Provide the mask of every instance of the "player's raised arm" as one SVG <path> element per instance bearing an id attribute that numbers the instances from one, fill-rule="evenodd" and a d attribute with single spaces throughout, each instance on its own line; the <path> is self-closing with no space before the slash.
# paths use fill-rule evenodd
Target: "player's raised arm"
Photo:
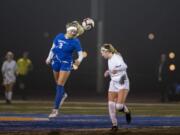
<path id="1" fill-rule="evenodd" d="M 74 45 L 78 55 L 78 57 L 75 61 L 73 65 L 73 69 L 75 70 L 78 69 L 78 68 L 84 57 L 83 58 L 83 53 L 80 41 L 78 40 L 80 39 L 76 39 L 76 43 Z"/>
<path id="2" fill-rule="evenodd" d="M 52 51 L 55 46 L 54 42 L 49 52 L 48 56 L 46 60 L 46 64 L 50 64 L 52 59 L 54 55 L 53 51 Z"/>

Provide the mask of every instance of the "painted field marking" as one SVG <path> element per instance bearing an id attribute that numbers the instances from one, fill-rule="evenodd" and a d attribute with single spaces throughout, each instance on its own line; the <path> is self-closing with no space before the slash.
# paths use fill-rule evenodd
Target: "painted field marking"
<path id="1" fill-rule="evenodd" d="M 41 118 L 27 117 L 0 117 L 0 121 L 49 121 L 49 119 L 47 118 Z"/>

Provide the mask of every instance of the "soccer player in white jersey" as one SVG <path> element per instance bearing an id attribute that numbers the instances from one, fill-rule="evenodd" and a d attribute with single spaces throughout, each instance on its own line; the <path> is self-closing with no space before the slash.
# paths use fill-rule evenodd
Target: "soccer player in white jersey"
<path id="1" fill-rule="evenodd" d="M 6 102 L 7 104 L 11 104 L 12 96 L 13 92 L 13 88 L 14 84 L 16 81 L 16 66 L 17 68 L 16 63 L 17 62 L 13 59 L 14 55 L 13 53 L 9 51 L 10 52 L 7 52 L 6 56 L 6 60 L 4 61 L 1 69 L 3 77 L 3 84 L 5 88 L 5 96 Z"/>
<path id="2" fill-rule="evenodd" d="M 108 102 L 109 114 L 112 122 L 112 126 L 111 131 L 117 131 L 118 129 L 118 124 L 116 116 L 116 110 L 120 112 L 126 113 L 125 114 L 127 123 L 129 124 L 131 121 L 131 115 L 130 111 L 125 104 L 126 98 L 129 92 L 129 81 L 126 70 L 127 68 L 127 66 L 124 61 L 120 53 L 110 44 L 104 44 L 101 48 L 101 55 L 106 59 L 108 59 L 108 70 L 105 71 L 104 76 L 105 77 L 110 76 L 111 78 L 110 84 L 109 85 L 108 98 Z"/>

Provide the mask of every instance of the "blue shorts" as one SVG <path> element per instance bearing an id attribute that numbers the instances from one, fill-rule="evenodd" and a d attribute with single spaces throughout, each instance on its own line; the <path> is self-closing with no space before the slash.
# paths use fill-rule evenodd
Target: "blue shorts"
<path id="1" fill-rule="evenodd" d="M 66 61 L 52 60 L 52 61 L 51 65 L 53 70 L 57 72 L 62 71 L 71 71 L 72 69 L 72 62 L 70 61 Z"/>

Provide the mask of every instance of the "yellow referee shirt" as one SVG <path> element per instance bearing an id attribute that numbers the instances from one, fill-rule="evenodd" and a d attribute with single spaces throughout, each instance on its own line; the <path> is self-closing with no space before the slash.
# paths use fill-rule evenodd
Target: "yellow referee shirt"
<path id="1" fill-rule="evenodd" d="M 31 66 L 32 63 L 30 59 L 20 58 L 19 60 L 18 58 L 17 65 L 17 73 L 20 75 L 26 75 L 30 69 L 32 65 Z"/>

